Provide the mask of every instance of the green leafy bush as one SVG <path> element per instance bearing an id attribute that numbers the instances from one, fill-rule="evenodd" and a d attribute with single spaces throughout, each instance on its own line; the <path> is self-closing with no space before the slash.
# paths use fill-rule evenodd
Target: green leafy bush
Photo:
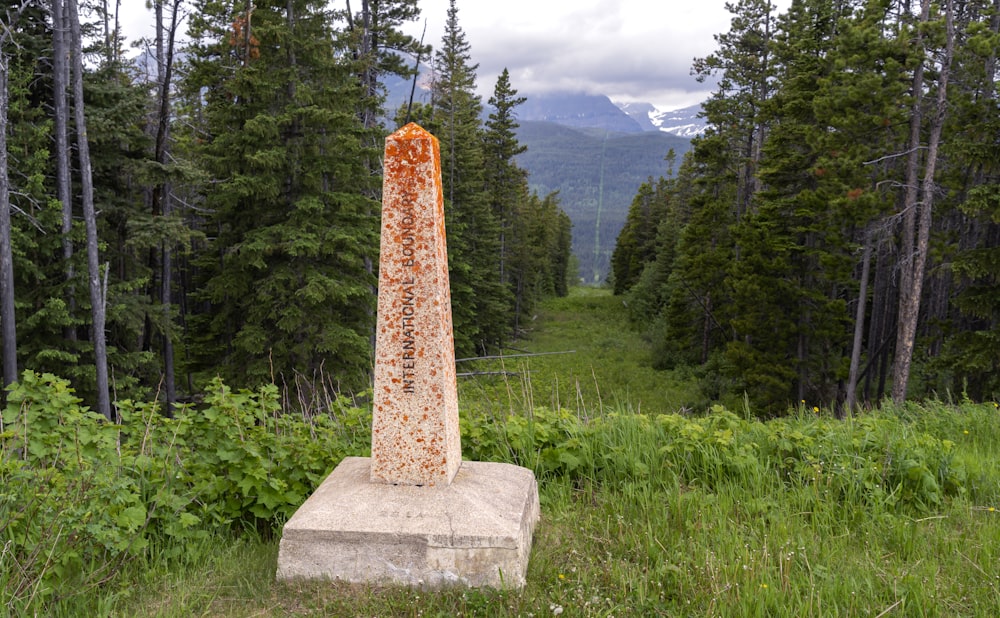
<path id="1" fill-rule="evenodd" d="M 469 460 L 492 461 L 505 461 L 533 469 L 541 477 L 579 474 L 591 458 L 585 433 L 589 429 L 578 417 L 565 410 L 551 410 L 545 407 L 537 407 L 524 416 L 512 414 L 502 419 L 483 414 L 466 414 L 460 417 L 462 436 L 463 458 Z"/>
<path id="2" fill-rule="evenodd" d="M 335 401 L 331 413 L 309 416 L 281 413 L 277 388 L 270 384 L 255 392 L 233 392 L 218 379 L 212 382 L 200 407 L 181 407 L 172 419 L 161 415 L 158 403 L 117 402 L 122 424 L 109 423 L 82 405 L 65 380 L 28 371 L 9 393 L 0 440 L 0 541 L 3 545 L 0 582 L 8 602 L 7 610 L 20 613 L 81 591 L 112 576 L 123 561 L 142 556 L 153 546 L 160 555 L 182 558 L 185 546 L 234 527 L 251 526 L 268 533 L 282 524 L 344 456 L 365 454 L 370 445 L 370 413 L 351 406 L 344 397 Z"/>

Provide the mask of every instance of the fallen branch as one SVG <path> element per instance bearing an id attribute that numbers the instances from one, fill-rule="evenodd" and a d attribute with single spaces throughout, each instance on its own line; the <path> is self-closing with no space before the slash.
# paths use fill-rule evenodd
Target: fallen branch
<path id="1" fill-rule="evenodd" d="M 568 354 L 577 352 L 574 350 L 570 350 L 568 351 L 542 352 L 538 353 L 527 353 L 504 355 L 496 355 L 456 359 L 455 363 L 482 360 L 493 360 L 523 357 L 529 357 L 549 355 Z"/>
<path id="2" fill-rule="evenodd" d="M 463 372 L 455 374 L 458 377 L 485 376 L 503 375 L 501 376 L 519 376 L 522 374 L 519 372 L 491 371 L 484 371 L 482 372 Z"/>

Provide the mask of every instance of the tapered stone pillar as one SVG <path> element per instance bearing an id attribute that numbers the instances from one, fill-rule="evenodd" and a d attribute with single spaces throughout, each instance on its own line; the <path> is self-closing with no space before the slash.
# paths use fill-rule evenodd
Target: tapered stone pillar
<path id="1" fill-rule="evenodd" d="M 277 572 L 278 579 L 317 578 L 363 583 L 421 586 L 461 585 L 517 588 L 524 585 L 533 532 L 539 517 L 537 486 L 532 471 L 506 463 L 462 462 L 439 150 L 436 138 L 412 123 L 386 138 L 373 412 L 372 458 L 346 457 L 285 525 L 280 545 Z"/>
<path id="2" fill-rule="evenodd" d="M 384 173 L 374 393 L 371 479 L 376 482 L 429 486 L 450 484 L 461 463 L 461 453 L 450 291 L 439 152 L 436 138 L 415 124 L 408 125 L 387 138 Z"/>

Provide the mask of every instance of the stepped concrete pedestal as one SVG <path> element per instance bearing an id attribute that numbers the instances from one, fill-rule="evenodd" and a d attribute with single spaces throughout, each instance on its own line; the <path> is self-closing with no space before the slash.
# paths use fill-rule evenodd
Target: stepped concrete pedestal
<path id="1" fill-rule="evenodd" d="M 370 460 L 366 458 L 346 458 L 286 524 L 281 540 L 277 575 L 279 579 L 329 579 L 354 583 L 393 584 L 433 587 L 456 585 L 473 587 L 518 588 L 524 585 L 533 531 L 540 514 L 535 478 L 530 470 L 508 464 L 463 461 L 452 483 L 446 487 L 391 485 L 369 482 Z"/>
<path id="2" fill-rule="evenodd" d="M 439 147 L 434 137 L 413 123 L 386 138 L 373 399 L 372 458 L 345 458 L 285 525 L 279 549 L 277 577 L 341 580 L 345 582 L 421 586 L 521 587 L 524 583 L 533 532 L 539 517 L 537 485 L 532 471 L 508 464 L 462 461 Z"/>

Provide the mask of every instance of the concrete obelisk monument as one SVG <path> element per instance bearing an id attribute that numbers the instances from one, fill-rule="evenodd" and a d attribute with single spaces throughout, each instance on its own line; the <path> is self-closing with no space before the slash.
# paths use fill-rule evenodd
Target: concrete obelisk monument
<path id="1" fill-rule="evenodd" d="M 461 453 L 451 306 L 440 165 L 437 139 L 413 123 L 388 137 L 385 152 L 374 392 L 371 479 L 378 482 L 414 485 L 449 485 L 461 464 Z"/>
<path id="2" fill-rule="evenodd" d="M 360 583 L 398 583 L 408 585 L 523 586 L 533 532 L 539 517 L 537 486 L 532 471 L 509 464 L 462 461 L 439 149 L 437 139 L 413 123 L 387 137 L 385 154 L 371 458 L 346 457 L 285 525 L 279 549 L 277 578 L 318 578 Z"/>

